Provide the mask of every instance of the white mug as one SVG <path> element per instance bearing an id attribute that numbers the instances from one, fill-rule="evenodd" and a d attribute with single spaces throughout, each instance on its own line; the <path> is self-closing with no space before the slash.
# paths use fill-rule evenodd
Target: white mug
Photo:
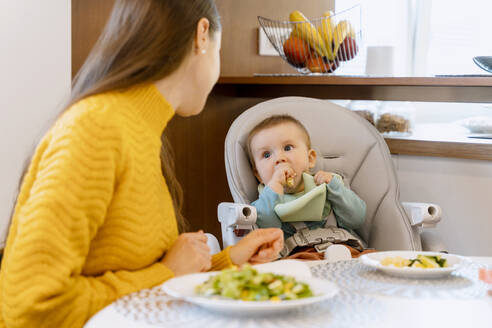
<path id="1" fill-rule="evenodd" d="M 394 73 L 394 46 L 367 46 L 366 71 L 366 75 L 373 76 L 392 76 Z"/>

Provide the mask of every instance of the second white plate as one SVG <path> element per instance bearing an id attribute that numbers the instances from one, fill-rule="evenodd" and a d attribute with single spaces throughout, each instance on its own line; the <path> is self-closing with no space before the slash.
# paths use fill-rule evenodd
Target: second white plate
<path id="1" fill-rule="evenodd" d="M 362 263 L 375 268 L 385 273 L 395 276 L 407 278 L 422 278 L 426 279 L 431 278 L 439 278 L 446 277 L 461 266 L 464 261 L 463 257 L 456 255 L 436 252 L 414 251 L 387 251 L 383 252 L 378 252 L 366 254 L 360 257 Z M 401 268 L 390 265 L 390 266 L 381 265 L 380 261 L 385 258 L 399 256 L 408 259 L 416 258 L 418 254 L 433 256 L 439 255 L 447 260 L 448 267 L 442 268 L 421 268 L 405 267 Z"/>

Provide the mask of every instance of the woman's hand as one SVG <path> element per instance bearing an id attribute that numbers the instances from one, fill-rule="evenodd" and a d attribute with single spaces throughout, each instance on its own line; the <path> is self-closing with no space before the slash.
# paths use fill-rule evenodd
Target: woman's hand
<path id="1" fill-rule="evenodd" d="M 210 249 L 207 244 L 207 236 L 200 230 L 199 232 L 191 233 L 184 233 L 179 236 L 161 261 L 165 265 L 174 272 L 175 276 L 178 276 L 190 273 L 194 273 L 208 271 L 211 267 L 211 261 L 212 257 L 210 253 Z"/>
<path id="2" fill-rule="evenodd" d="M 283 233 L 281 229 L 275 228 L 269 228 L 267 229 L 261 229 L 253 230 L 230 249 L 230 255 L 232 262 L 236 265 L 241 265 L 247 262 L 254 264 L 270 262 L 278 258 L 279 254 L 283 247 Z"/>

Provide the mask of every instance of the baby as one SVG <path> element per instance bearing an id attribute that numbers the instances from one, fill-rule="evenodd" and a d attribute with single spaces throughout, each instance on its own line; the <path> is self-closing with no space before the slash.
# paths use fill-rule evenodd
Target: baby
<path id="1" fill-rule="evenodd" d="M 344 244 L 352 246 L 351 250 L 364 251 L 364 245 L 361 239 L 355 234 L 354 229 L 360 228 L 365 219 L 366 205 L 354 192 L 345 187 L 341 175 L 323 171 L 316 172 L 313 177 L 309 172 L 315 167 L 317 153 L 311 147 L 310 137 L 306 129 L 298 120 L 288 115 L 276 115 L 265 119 L 252 129 L 247 140 L 248 155 L 255 175 L 259 182 L 259 198 L 251 204 L 257 209 L 257 224 L 260 228 L 277 227 L 284 231 L 285 246 L 281 256 L 286 256 L 296 250 L 314 247 L 319 254 L 332 244 Z"/>

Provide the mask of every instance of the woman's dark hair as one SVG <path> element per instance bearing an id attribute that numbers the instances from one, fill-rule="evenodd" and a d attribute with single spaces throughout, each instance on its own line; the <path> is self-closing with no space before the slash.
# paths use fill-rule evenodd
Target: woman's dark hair
<path id="1" fill-rule="evenodd" d="M 89 96 L 110 91 L 123 89 L 139 84 L 155 82 L 167 76 L 177 69 L 191 51 L 199 20 L 205 18 L 209 20 L 211 37 L 215 36 L 214 32 L 221 30 L 220 18 L 214 0 L 116 0 L 109 19 L 101 35 L 81 68 L 75 77 L 72 84 L 72 93 L 65 110 L 69 109 L 71 105 L 80 100 Z M 181 212 L 183 201 L 183 191 L 175 176 L 174 155 L 167 137 L 162 134 L 161 167 L 172 197 L 179 229 L 181 233 L 186 230 L 186 221 Z"/>

